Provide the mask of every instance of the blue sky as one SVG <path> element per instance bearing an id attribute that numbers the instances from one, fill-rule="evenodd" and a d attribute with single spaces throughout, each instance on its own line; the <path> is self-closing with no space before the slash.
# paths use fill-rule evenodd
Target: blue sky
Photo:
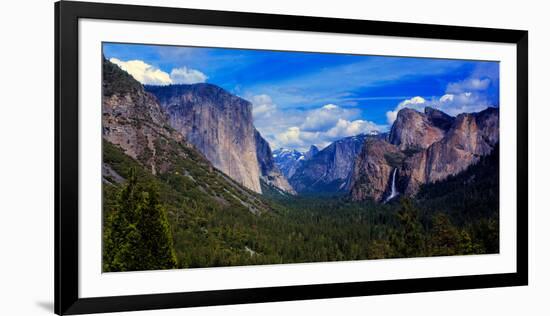
<path id="1" fill-rule="evenodd" d="M 427 106 L 438 108 L 452 115 L 467 112 L 474 112 L 499 104 L 499 62 L 492 62 L 396 57 L 251 50 L 104 43 L 103 48 L 104 55 L 144 84 L 188 84 L 207 82 L 220 86 L 230 92 L 250 101 L 253 105 L 254 125 L 270 143 L 273 149 L 283 147 L 304 150 L 313 144 L 323 148 L 332 141 L 348 136 L 376 131 L 383 132 L 388 130 L 399 109 L 406 107 L 422 110 Z"/>

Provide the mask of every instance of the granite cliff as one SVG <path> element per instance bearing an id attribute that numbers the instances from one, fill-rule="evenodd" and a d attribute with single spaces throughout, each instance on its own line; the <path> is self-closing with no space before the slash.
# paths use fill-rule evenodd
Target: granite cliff
<path id="1" fill-rule="evenodd" d="M 432 123 L 427 115 L 408 108 L 405 108 L 399 111 L 396 119 L 391 128 L 389 136 L 389 142 L 397 146 L 400 150 L 411 149 L 425 149 L 435 142 L 441 140 L 444 135 L 444 131 Z"/>
<path id="2" fill-rule="evenodd" d="M 402 184 L 403 191 L 407 194 L 415 194 L 422 183 L 431 183 L 442 180 L 451 175 L 455 175 L 464 170 L 469 166 L 478 162 L 481 156 L 489 155 L 499 141 L 498 108 L 489 108 L 478 113 L 466 113 L 458 115 L 443 138 L 439 141 L 434 143 L 424 151 L 419 152 L 404 161 L 402 175 L 408 180 Z"/>
<path id="3" fill-rule="evenodd" d="M 381 201 L 389 195 L 390 181 L 392 170 L 396 169 L 396 185 L 398 192 L 407 195 L 415 195 L 422 184 L 440 181 L 457 174 L 479 161 L 480 157 L 489 155 L 497 145 L 499 140 L 498 109 L 490 108 L 477 113 L 463 113 L 454 118 L 436 109 L 426 108 L 423 114 L 411 109 L 404 109 L 400 110 L 394 123 L 387 141 L 379 139 L 375 141 L 367 140 L 355 163 L 351 184 L 351 198 L 356 201 L 370 199 Z"/>
<path id="4" fill-rule="evenodd" d="M 256 129 L 255 133 L 256 153 L 259 164 L 260 169 L 261 179 L 263 181 L 268 185 L 270 185 L 283 191 L 290 194 L 296 194 L 296 193 L 287 180 L 276 165 L 273 158 L 273 154 L 270 147 L 268 142 L 267 142 Z"/>
<path id="5" fill-rule="evenodd" d="M 104 59 L 103 64 L 102 135 L 105 140 L 122 148 L 125 154 L 139 161 L 147 167 L 153 175 L 166 170 L 169 166 L 162 156 L 157 155 L 157 148 L 166 149 L 167 144 L 173 142 L 189 147 L 180 133 L 169 127 L 168 122 L 168 117 L 164 112 L 154 96 L 145 91 L 140 83 L 117 66 Z"/>
<path id="6" fill-rule="evenodd" d="M 185 198 L 193 197 L 213 208 L 244 208 L 254 213 L 264 212 L 270 209 L 258 195 L 248 190 L 218 170 L 180 133 L 170 126 L 169 117 L 158 102 L 155 96 L 144 90 L 143 86 L 127 73 L 107 60 L 103 58 L 103 96 L 102 100 L 103 144 L 103 182 L 107 185 L 117 185 L 125 181 L 124 175 L 129 173 L 128 166 L 138 166 L 147 170 L 151 177 L 163 183 L 164 189 Z"/>
<path id="7" fill-rule="evenodd" d="M 217 168 L 242 185 L 256 192 L 261 193 L 260 178 L 260 167 L 257 157 L 255 137 L 255 129 L 253 125 L 252 106 L 250 102 L 233 95 L 221 88 L 211 84 L 201 83 L 201 84 L 157 86 L 146 86 L 147 90 L 156 96 L 160 104 L 168 114 L 170 126 L 179 132 L 192 144 Z"/>
<path id="8" fill-rule="evenodd" d="M 404 156 L 401 152 L 398 147 L 381 139 L 371 139 L 366 140 L 363 148 L 359 154 L 356 160 L 350 182 L 351 194 L 353 200 L 364 200 L 370 198 L 378 201 L 382 200 L 383 196 L 388 194 L 391 186 L 390 182 L 392 171 L 400 165 Z"/>
<path id="9" fill-rule="evenodd" d="M 350 179 L 352 174 L 355 159 L 361 151 L 367 135 L 362 134 L 354 136 L 343 138 L 332 143 L 328 146 L 314 155 L 309 160 L 305 160 L 300 164 L 295 172 L 290 179 L 290 183 L 298 193 L 311 193 L 344 192 L 349 190 Z"/>
<path id="10" fill-rule="evenodd" d="M 304 153 L 298 151 L 294 149 L 280 148 L 273 151 L 273 158 L 275 163 L 279 169 L 287 179 L 290 179 L 294 174 L 302 162 L 306 159 Z"/>

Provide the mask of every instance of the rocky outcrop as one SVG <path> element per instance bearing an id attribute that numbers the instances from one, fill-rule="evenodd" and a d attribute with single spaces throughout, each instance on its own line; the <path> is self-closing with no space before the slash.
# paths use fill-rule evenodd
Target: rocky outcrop
<path id="1" fill-rule="evenodd" d="M 313 158 L 318 152 L 319 154 L 319 150 L 315 145 L 311 145 L 307 152 L 304 153 L 304 156 L 305 160 L 309 160 Z"/>
<path id="2" fill-rule="evenodd" d="M 415 195 L 422 184 L 436 182 L 457 174 L 479 161 L 480 157 L 488 155 L 492 152 L 499 140 L 499 125 L 498 108 L 489 108 L 478 113 L 468 113 L 460 114 L 455 119 L 438 110 L 427 108 L 424 114 L 414 110 L 404 109 L 398 113 L 398 117 L 391 130 L 389 142 L 379 139 L 375 142 L 368 141 L 356 162 L 352 179 L 351 190 L 351 196 L 353 200 L 364 200 L 369 198 L 379 201 L 388 194 L 388 184 L 391 169 L 397 168 L 397 190 L 407 195 Z"/>
<path id="3" fill-rule="evenodd" d="M 408 108 L 405 108 L 399 111 L 396 119 L 392 126 L 389 136 L 389 142 L 395 145 L 402 150 L 411 149 L 415 150 L 428 148 L 432 144 L 442 139 L 444 135 L 444 130 L 434 125 L 430 120 L 427 115 Z"/>
<path id="4" fill-rule="evenodd" d="M 275 187 L 287 193 L 295 195 L 296 193 L 287 180 L 275 164 L 273 158 L 273 154 L 267 141 L 266 141 L 256 129 L 255 133 L 256 153 L 260 169 L 261 179 L 267 184 Z"/>
<path id="5" fill-rule="evenodd" d="M 390 180 L 393 170 L 399 167 L 403 159 L 403 155 L 398 147 L 380 139 L 371 138 L 366 140 L 363 148 L 356 160 L 351 181 L 351 196 L 353 200 L 358 201 L 369 199 L 380 201 L 388 194 L 391 186 Z"/>
<path id="6" fill-rule="evenodd" d="M 127 165 L 119 163 L 129 157 L 149 170 L 153 177 L 171 187 L 179 195 L 191 199 L 195 199 L 216 209 L 243 207 L 254 213 L 261 213 L 271 210 L 271 207 L 256 194 L 248 190 L 214 167 L 193 145 L 188 143 L 183 136 L 169 125 L 169 118 L 154 96 L 144 90 L 143 86 L 127 73 L 103 58 L 103 96 L 102 100 L 103 124 L 103 156 L 102 175 L 104 185 L 117 185 L 126 181 L 122 175 L 128 172 Z"/>
<path id="7" fill-rule="evenodd" d="M 145 92 L 141 84 L 128 74 L 107 60 L 103 58 L 103 67 L 102 130 L 103 138 L 109 142 L 121 147 L 127 155 L 139 161 L 150 169 L 153 174 L 161 172 L 169 166 L 161 157 L 157 156 L 157 150 L 169 142 L 176 142 L 187 146 L 182 136 L 168 126 L 168 119 L 153 95 Z"/>
<path id="8" fill-rule="evenodd" d="M 261 193 L 260 178 L 260 169 L 256 153 L 255 130 L 253 125 L 252 108 L 251 103 L 229 93 L 221 88 L 210 84 L 202 83 L 189 85 L 147 86 L 147 90 L 156 96 L 160 104 L 168 114 L 170 126 L 179 132 L 192 144 L 217 168 L 237 182 L 254 191 Z"/>
<path id="9" fill-rule="evenodd" d="M 433 144 L 426 150 L 415 154 L 404 162 L 403 174 L 408 180 L 404 187 L 406 194 L 415 194 L 422 183 L 431 183 L 442 180 L 451 175 L 455 175 L 464 170 L 471 165 L 478 162 L 481 156 L 489 155 L 499 140 L 498 109 L 494 108 L 489 108 L 481 112 L 472 114 L 466 113 L 458 115 L 443 139 Z"/>
<path id="10" fill-rule="evenodd" d="M 295 190 L 299 193 L 340 192 L 344 192 L 349 190 L 350 180 L 352 173 L 355 159 L 360 152 L 367 136 L 362 134 L 356 136 L 348 137 L 334 142 L 316 154 L 309 160 L 304 160 L 290 179 L 290 183 Z"/>
<path id="11" fill-rule="evenodd" d="M 429 107 L 425 107 L 424 113 L 432 125 L 446 132 L 452 125 L 454 123 L 455 119 L 455 118 L 447 114 L 440 110 Z"/>
<path id="12" fill-rule="evenodd" d="M 287 179 L 290 179 L 294 174 L 302 162 L 306 159 L 304 154 L 294 149 L 280 148 L 273 151 L 273 156 L 274 162 L 279 169 Z"/>
<path id="13" fill-rule="evenodd" d="M 281 148 L 273 151 L 273 158 L 274 162 L 279 169 L 287 179 L 291 178 L 302 164 L 307 161 L 312 159 L 319 151 L 319 150 L 315 145 L 311 145 L 308 151 L 303 153 L 298 151 L 294 149 L 287 149 Z"/>

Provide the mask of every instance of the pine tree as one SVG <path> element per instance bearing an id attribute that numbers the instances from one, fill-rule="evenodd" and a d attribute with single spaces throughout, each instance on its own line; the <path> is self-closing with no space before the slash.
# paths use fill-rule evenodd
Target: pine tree
<path id="1" fill-rule="evenodd" d="M 142 252 L 141 257 L 141 264 L 145 266 L 143 270 L 154 269 L 167 269 L 176 267 L 176 259 L 170 227 L 167 218 L 165 209 L 159 201 L 158 189 L 152 185 L 148 185 L 143 193 L 144 202 L 144 206 L 141 210 L 141 215 L 138 220 L 137 224 L 137 228 L 141 235 L 141 243 L 140 248 Z"/>
<path id="2" fill-rule="evenodd" d="M 111 215 L 106 218 L 104 230 L 103 270 L 106 272 L 111 271 L 125 271 L 146 270 L 175 268 L 177 264 L 171 233 L 165 210 L 159 200 L 158 193 L 155 187 L 149 184 L 142 184 L 138 183 L 135 170 L 131 168 L 129 179 L 118 195 L 115 208 Z"/>
<path id="3" fill-rule="evenodd" d="M 418 210 L 413 205 L 412 201 L 408 198 L 402 198 L 400 201 L 400 209 L 397 215 L 401 227 L 398 231 L 394 231 L 390 237 L 391 243 L 393 244 L 393 248 L 397 251 L 397 255 L 403 257 L 416 257 L 425 255 L 425 244 L 424 231 L 419 219 Z"/>
<path id="4" fill-rule="evenodd" d="M 456 227 L 452 224 L 448 216 L 442 213 L 437 213 L 433 218 L 433 227 L 430 242 L 432 249 L 434 255 L 455 255 L 459 251 L 460 245 L 460 234 Z M 466 242 L 466 236 L 464 236 L 465 240 Z"/>

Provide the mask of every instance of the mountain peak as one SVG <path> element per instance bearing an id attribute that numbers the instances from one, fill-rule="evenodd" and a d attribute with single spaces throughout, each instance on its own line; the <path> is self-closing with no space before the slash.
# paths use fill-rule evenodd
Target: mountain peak
<path id="1" fill-rule="evenodd" d="M 430 122 L 435 126 L 445 131 L 449 129 L 453 123 L 455 119 L 455 118 L 449 115 L 438 109 L 437 109 L 430 107 L 426 107 L 424 111 L 425 114 Z"/>
<path id="2" fill-rule="evenodd" d="M 277 149 L 272 152 L 272 156 L 277 160 L 275 161 L 288 160 L 297 161 L 305 159 L 304 158 L 304 153 L 301 152 L 295 149 L 284 148 L 281 148 Z"/>
<path id="3" fill-rule="evenodd" d="M 273 158 L 275 163 L 279 169 L 287 179 L 290 179 L 294 174 L 298 167 L 305 159 L 304 154 L 294 149 L 280 148 L 273 151 Z"/>
<path id="4" fill-rule="evenodd" d="M 175 84 L 164 86 L 165 87 L 188 89 L 198 91 L 205 93 L 215 93 L 230 94 L 229 92 L 222 88 L 216 85 L 209 83 L 195 83 L 193 84 Z"/>
<path id="5" fill-rule="evenodd" d="M 304 155 L 305 159 L 309 160 L 310 159 L 314 157 L 319 151 L 318 147 L 314 146 L 316 145 L 311 145 L 309 149 Z"/>
<path id="6" fill-rule="evenodd" d="M 168 115 L 170 125 L 179 132 L 204 155 L 217 168 L 237 182 L 254 191 L 261 193 L 260 170 L 257 155 L 251 103 L 241 98 L 231 94 L 222 88 L 208 83 L 199 83 L 197 84 L 182 84 L 162 86 L 145 86 L 146 90 L 154 95 Z"/>
<path id="7" fill-rule="evenodd" d="M 130 74 L 123 70 L 118 66 L 108 60 L 103 56 L 102 63 L 102 73 L 103 77 L 102 84 L 102 91 L 104 96 L 109 97 L 113 95 L 118 94 L 122 95 L 130 93 L 134 94 L 143 92 L 143 88 L 141 84 L 136 80 Z"/>
<path id="8" fill-rule="evenodd" d="M 491 106 L 479 112 L 475 113 L 477 116 L 492 115 L 498 115 L 499 111 L 497 107 L 491 107 Z"/>
<path id="9" fill-rule="evenodd" d="M 442 111 L 432 107 L 428 106 L 427 105 L 424 109 L 424 113 L 428 115 L 430 114 L 428 113 L 435 112 L 442 112 Z"/>
<path id="10" fill-rule="evenodd" d="M 178 107 L 201 104 L 219 108 L 223 110 L 231 108 L 242 112 L 246 115 L 252 111 L 252 104 L 248 101 L 239 97 L 216 85 L 209 83 L 196 83 L 194 84 L 175 84 L 162 86 L 148 85 L 144 86 L 145 90 L 155 95 L 162 106 L 167 107 L 177 103 Z"/>
<path id="11" fill-rule="evenodd" d="M 290 179 L 291 184 L 297 192 L 301 192 L 305 193 L 310 192 L 344 192 L 349 190 L 350 178 L 353 170 L 353 166 L 355 159 L 363 146 L 367 135 L 363 134 L 346 137 L 333 142 L 314 155 L 311 159 L 305 159 L 303 163 L 298 167 L 294 174 Z"/>
<path id="12" fill-rule="evenodd" d="M 400 118 L 398 117 L 409 117 L 415 115 L 420 115 L 424 114 L 414 109 L 405 107 L 405 108 L 400 109 L 397 114 L 396 120 Z"/>
<path id="13" fill-rule="evenodd" d="M 409 108 L 404 108 L 399 111 L 396 119 L 391 128 L 389 138 L 389 142 L 397 146 L 402 150 L 407 149 L 424 149 L 444 137 L 444 131 L 437 125 L 441 124 L 434 124 L 428 115 Z M 447 115 L 442 112 L 428 109 L 427 111 L 443 121 L 447 118 L 441 115 Z"/>
<path id="14" fill-rule="evenodd" d="M 292 188 L 275 163 L 274 158 L 275 155 L 271 151 L 269 143 L 262 137 L 259 131 L 255 130 L 256 152 L 258 161 L 260 168 L 260 174 L 263 181 L 268 185 L 276 187 L 277 189 L 290 194 L 294 194 L 296 193 Z"/>
<path id="15" fill-rule="evenodd" d="M 460 113 L 456 118 L 448 115 L 438 109 L 426 108 L 423 113 L 411 109 L 401 110 L 393 125 L 387 142 L 381 139 L 375 142 L 367 142 L 355 165 L 351 188 L 353 200 L 362 200 L 370 198 L 380 201 L 392 191 L 394 182 L 398 192 L 407 195 L 415 195 L 423 184 L 441 181 L 452 175 L 456 175 L 479 161 L 480 157 L 488 155 L 493 151 L 499 140 L 498 125 L 498 109 L 491 108 L 475 113 Z M 392 174 L 396 174 L 396 180 L 392 180 Z"/>

